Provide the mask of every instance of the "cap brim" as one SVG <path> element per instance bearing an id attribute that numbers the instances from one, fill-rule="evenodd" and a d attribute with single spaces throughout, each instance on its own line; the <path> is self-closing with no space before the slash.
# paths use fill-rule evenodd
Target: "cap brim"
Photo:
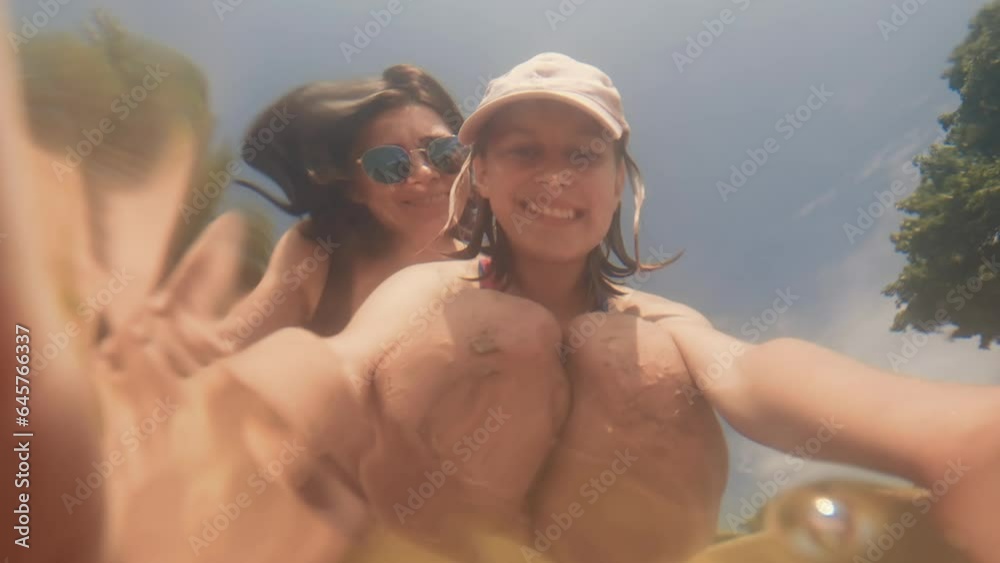
<path id="1" fill-rule="evenodd" d="M 469 145 L 473 144 L 483 126 L 501 109 L 512 103 L 536 99 L 552 100 L 566 103 L 583 111 L 595 119 L 604 127 L 613 133 L 615 139 L 621 138 L 623 131 L 622 125 L 607 111 L 596 102 L 588 97 L 576 93 L 544 90 L 533 90 L 508 94 L 482 105 L 473 112 L 463 124 L 458 134 L 459 140 L 464 144 Z"/>

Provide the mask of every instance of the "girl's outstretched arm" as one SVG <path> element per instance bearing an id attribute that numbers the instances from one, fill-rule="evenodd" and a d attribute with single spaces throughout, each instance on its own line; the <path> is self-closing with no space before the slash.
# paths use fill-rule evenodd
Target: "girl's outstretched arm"
<path id="1" fill-rule="evenodd" d="M 948 453 L 978 434 L 1000 411 L 1000 387 L 986 387 L 919 379 L 881 370 L 806 341 L 784 337 L 753 346 L 713 329 L 707 322 L 691 317 L 681 320 L 666 321 L 699 390 L 737 431 L 762 444 L 791 453 L 821 432 L 830 436 L 816 455 L 819 459 L 858 465 L 899 475 L 920 483 L 931 477 L 936 481 L 948 466 Z"/>
<path id="2" fill-rule="evenodd" d="M 692 311 L 689 315 L 673 316 L 660 321 L 669 328 L 698 389 L 737 431 L 762 444 L 788 453 L 802 452 L 809 442 L 821 444 L 818 450 L 810 446 L 809 455 L 821 460 L 851 464 L 903 476 L 935 492 L 935 514 L 952 540 L 979 561 L 1000 550 L 1000 541 L 990 531 L 1000 496 L 1000 386 L 969 385 L 920 379 L 881 370 L 806 341 L 783 337 L 754 346 L 715 330 L 703 317 Z"/>

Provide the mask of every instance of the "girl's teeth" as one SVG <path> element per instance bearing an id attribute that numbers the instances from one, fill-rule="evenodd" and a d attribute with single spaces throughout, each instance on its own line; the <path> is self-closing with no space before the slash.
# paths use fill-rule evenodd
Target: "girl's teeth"
<path id="1" fill-rule="evenodd" d="M 526 208 L 528 212 L 561 219 L 573 219 L 575 216 L 575 212 L 571 209 L 540 207 L 529 201 L 526 204 Z"/>

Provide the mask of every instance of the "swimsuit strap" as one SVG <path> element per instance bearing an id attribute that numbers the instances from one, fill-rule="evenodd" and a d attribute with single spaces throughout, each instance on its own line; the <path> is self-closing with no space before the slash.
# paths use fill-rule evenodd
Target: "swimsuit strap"
<path id="1" fill-rule="evenodd" d="M 599 305 L 598 303 L 599 310 L 606 313 L 610 312 L 610 299 L 606 296 L 602 295 L 599 299 Z"/>
<path id="2" fill-rule="evenodd" d="M 492 257 L 484 257 L 479 260 L 478 269 L 480 278 L 479 283 L 479 287 L 482 289 L 487 289 L 500 290 L 500 289 L 491 271 L 492 261 Z"/>
<path id="3" fill-rule="evenodd" d="M 484 257 L 479 260 L 478 267 L 478 272 L 480 277 L 479 286 L 482 289 L 488 289 L 499 290 L 501 289 L 495 279 L 490 270 L 492 263 L 492 257 Z M 599 300 L 597 309 L 606 313 L 610 311 L 610 301 L 607 296 L 602 295 Z"/>

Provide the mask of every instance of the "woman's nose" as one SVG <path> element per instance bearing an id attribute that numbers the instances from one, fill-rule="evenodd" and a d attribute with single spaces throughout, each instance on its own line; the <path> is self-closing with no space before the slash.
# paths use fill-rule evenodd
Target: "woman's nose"
<path id="1" fill-rule="evenodd" d="M 410 153 L 411 164 L 410 173 L 405 182 L 411 185 L 424 185 L 438 177 L 438 173 L 429 162 L 426 156 L 422 151 L 415 150 Z"/>

